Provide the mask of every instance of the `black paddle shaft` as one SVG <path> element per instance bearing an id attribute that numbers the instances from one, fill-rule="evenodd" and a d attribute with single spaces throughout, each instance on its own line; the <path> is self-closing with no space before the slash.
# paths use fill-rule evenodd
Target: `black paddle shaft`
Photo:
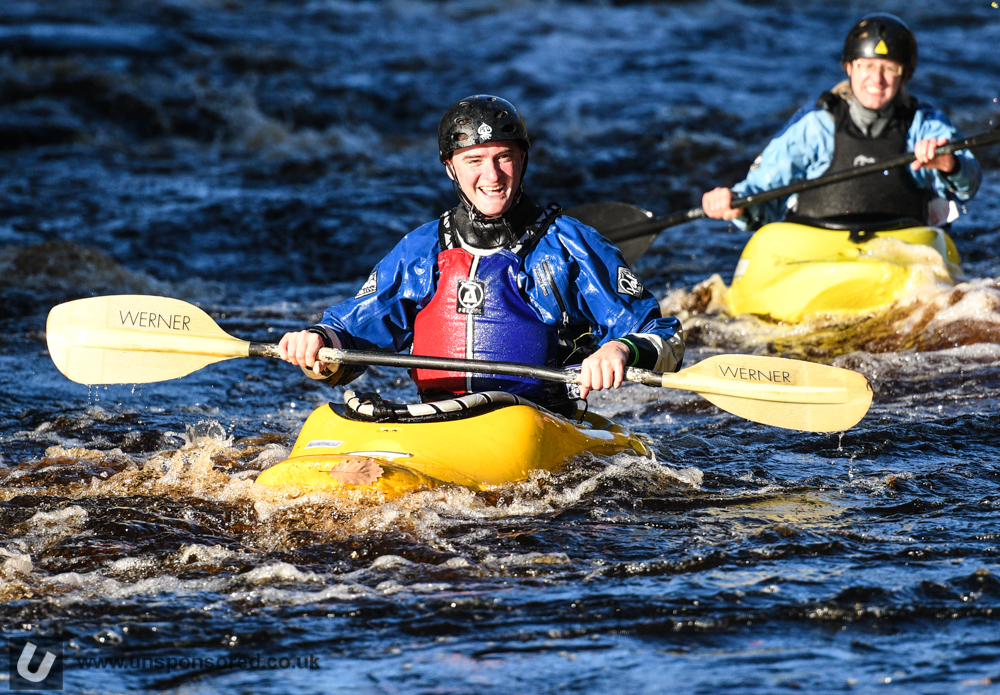
<path id="1" fill-rule="evenodd" d="M 434 370 L 517 376 L 562 383 L 576 383 L 579 378 L 579 369 L 559 369 L 519 363 L 424 356 L 372 351 L 350 350 L 335 348 L 321 348 L 319 356 L 322 361 L 346 364 L 428 369 Z M 662 373 L 630 367 L 626 371 L 625 378 L 630 381 L 658 387 L 662 385 Z M 249 343 L 249 356 L 280 358 L 277 346 L 272 344 Z"/>
<path id="2" fill-rule="evenodd" d="M 913 153 L 904 153 L 880 162 L 836 172 L 814 179 L 806 179 L 778 188 L 735 199 L 731 203 L 731 208 L 741 208 L 788 196 L 801 191 L 908 164 L 916 159 Z M 701 207 L 663 217 L 635 223 L 601 231 L 603 235 L 617 243 L 644 236 L 653 235 L 669 227 L 706 217 Z M 951 154 L 957 151 L 991 144 L 1000 141 L 1000 126 L 990 131 L 949 143 L 936 148 L 936 154 Z"/>

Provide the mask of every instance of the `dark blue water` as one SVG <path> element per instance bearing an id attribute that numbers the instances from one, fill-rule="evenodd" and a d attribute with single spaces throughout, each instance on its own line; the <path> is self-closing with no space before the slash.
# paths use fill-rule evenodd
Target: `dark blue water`
<path id="1" fill-rule="evenodd" d="M 439 693 L 736 693 L 817 692 L 993 693 L 1000 685 L 1000 418 L 1000 149 L 979 151 L 987 181 L 952 231 L 968 280 L 955 288 L 931 281 L 901 306 L 866 320 L 785 326 L 724 315 L 718 303 L 748 235 L 708 221 L 668 229 L 636 266 L 643 280 L 686 325 L 690 363 L 717 352 L 754 352 L 812 359 L 860 370 L 876 387 L 875 404 L 863 423 L 844 434 L 793 433 L 744 422 L 689 394 L 634 386 L 592 398 L 592 407 L 655 439 L 656 463 L 624 456 L 581 461 L 570 470 L 480 493 L 449 487 L 392 501 L 258 491 L 251 484 L 259 469 L 283 457 L 310 409 L 342 396 L 271 360 L 233 360 L 166 383 L 92 388 L 70 383 L 55 370 L 44 347 L 44 317 L 54 303 L 101 293 L 161 294 L 197 302 L 234 336 L 266 343 L 315 320 L 328 304 L 351 295 L 398 237 L 453 205 L 453 194 L 436 157 L 435 128 L 444 107 L 469 93 L 499 93 L 521 107 L 534 141 L 527 186 L 541 202 L 625 201 L 661 214 L 697 206 L 702 190 L 739 181 L 756 154 L 793 111 L 841 79 L 837 58 L 845 30 L 869 10 L 897 11 L 918 33 L 921 61 L 909 91 L 945 109 L 967 135 L 989 129 L 1000 117 L 1000 11 L 987 2 L 764 2 L 644 3 L 346 2 L 7 0 L 0 8 L 0 623 L 4 637 L 61 640 L 68 692 Z M 403 372 L 373 368 L 360 385 L 404 400 L 415 394 Z M 97 669 L 91 658 L 125 658 Z"/>

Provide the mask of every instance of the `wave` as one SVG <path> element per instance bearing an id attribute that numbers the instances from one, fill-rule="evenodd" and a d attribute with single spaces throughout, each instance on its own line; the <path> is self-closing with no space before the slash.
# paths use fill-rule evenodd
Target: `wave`
<path id="1" fill-rule="evenodd" d="M 689 290 L 675 290 L 661 302 L 662 313 L 679 317 L 684 327 L 686 340 L 713 348 L 826 360 L 850 353 L 930 352 L 984 343 L 1000 345 L 1000 278 L 976 278 L 952 286 L 941 282 L 933 274 L 916 285 L 908 296 L 880 311 L 851 317 L 816 314 L 799 323 L 783 323 L 752 315 L 730 316 L 726 303 L 727 286 L 717 273 Z"/>

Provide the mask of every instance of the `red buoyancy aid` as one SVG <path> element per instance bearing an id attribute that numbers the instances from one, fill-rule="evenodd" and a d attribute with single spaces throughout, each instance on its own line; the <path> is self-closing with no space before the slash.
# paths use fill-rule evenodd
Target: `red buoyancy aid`
<path id="1" fill-rule="evenodd" d="M 539 365 L 554 364 L 557 339 L 556 328 L 543 322 L 521 294 L 516 279 L 522 262 L 518 255 L 505 249 L 485 255 L 475 255 L 462 248 L 449 248 L 438 253 L 439 276 L 435 295 L 415 317 L 412 350 L 414 355 L 517 362 Z M 419 369 L 414 369 L 411 374 L 421 395 L 460 394 L 490 390 L 501 390 L 530 398 L 541 399 L 551 392 L 552 386 L 531 378 Z"/>

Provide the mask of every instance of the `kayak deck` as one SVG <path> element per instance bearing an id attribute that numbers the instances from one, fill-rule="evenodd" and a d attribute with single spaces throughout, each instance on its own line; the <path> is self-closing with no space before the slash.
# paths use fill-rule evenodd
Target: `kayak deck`
<path id="1" fill-rule="evenodd" d="M 780 222 L 766 225 L 756 232 L 744 248 L 727 295 L 727 304 L 732 315 L 748 314 L 765 315 L 780 321 L 797 322 L 812 314 L 867 314 L 888 306 L 935 279 L 952 284 L 961 273 L 958 253 L 952 241 L 941 229 L 924 226 L 877 230 L 858 234 L 858 230 L 822 228 L 794 222 Z"/>
<path id="2" fill-rule="evenodd" d="M 531 469 L 558 470 L 572 457 L 587 452 L 603 456 L 626 452 L 648 457 L 652 454 L 644 441 L 606 418 L 588 412 L 578 422 L 526 405 L 514 405 L 461 419 L 439 422 L 411 422 L 391 423 L 365 422 L 343 417 L 329 404 L 317 408 L 306 421 L 287 460 L 262 471 L 255 484 L 267 486 L 293 486 L 307 490 L 370 489 L 394 497 L 419 488 L 452 483 L 475 489 L 526 479 Z M 382 472 L 373 483 L 359 484 L 341 482 L 352 478 L 339 472 L 357 467 L 370 468 L 374 465 Z"/>

